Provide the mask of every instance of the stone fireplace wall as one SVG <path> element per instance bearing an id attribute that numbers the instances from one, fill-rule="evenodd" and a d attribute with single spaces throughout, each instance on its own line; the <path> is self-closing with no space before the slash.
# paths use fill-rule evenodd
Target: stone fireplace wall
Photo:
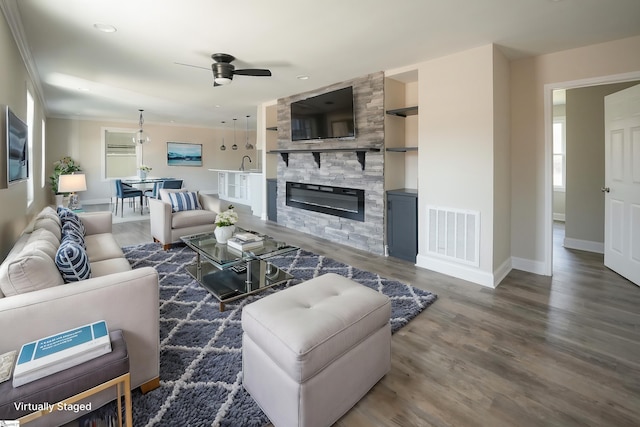
<path id="1" fill-rule="evenodd" d="M 277 203 L 279 224 L 335 242 L 377 254 L 384 255 L 384 205 L 384 74 L 379 72 L 309 92 L 278 100 L 278 149 L 284 149 L 379 148 L 380 152 L 366 152 L 365 157 L 365 170 L 359 163 L 355 152 L 320 152 L 320 168 L 315 162 L 312 153 L 290 153 L 288 167 L 279 156 L 277 171 L 278 192 Z M 356 139 L 323 140 L 319 142 L 292 142 L 290 131 L 290 103 L 347 86 L 353 86 Z M 285 204 L 286 181 L 365 189 L 365 222 L 358 221 L 291 207 Z"/>

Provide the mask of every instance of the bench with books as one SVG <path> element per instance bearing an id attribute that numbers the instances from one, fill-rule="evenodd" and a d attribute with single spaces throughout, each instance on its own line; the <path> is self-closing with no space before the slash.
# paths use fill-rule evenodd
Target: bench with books
<path id="1" fill-rule="evenodd" d="M 115 386 L 117 391 L 119 422 L 122 427 L 121 397 L 124 393 L 125 401 L 125 426 L 132 426 L 129 363 L 129 357 L 123 331 L 119 330 L 108 332 L 105 321 L 101 321 L 40 339 L 23 345 L 17 358 L 12 380 L 7 380 L 0 383 L 0 420 L 19 420 L 21 425 L 33 421 L 33 425 L 51 425 L 55 423 L 50 420 L 40 418 L 58 411 L 73 412 L 79 417 L 99 408 L 90 398 L 95 394 Z"/>

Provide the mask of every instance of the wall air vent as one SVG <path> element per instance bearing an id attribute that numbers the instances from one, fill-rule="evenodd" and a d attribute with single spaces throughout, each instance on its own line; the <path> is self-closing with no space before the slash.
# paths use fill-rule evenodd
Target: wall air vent
<path id="1" fill-rule="evenodd" d="M 468 265 L 479 267 L 480 227 L 480 212 L 432 206 L 427 206 L 427 253 Z"/>

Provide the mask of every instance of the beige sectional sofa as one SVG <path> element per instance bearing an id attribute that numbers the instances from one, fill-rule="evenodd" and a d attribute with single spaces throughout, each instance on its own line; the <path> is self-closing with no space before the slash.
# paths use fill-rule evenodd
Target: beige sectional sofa
<path id="1" fill-rule="evenodd" d="M 0 327 L 2 331 L 0 342 L 0 354 L 13 350 L 19 350 L 23 343 L 98 320 L 105 320 L 110 330 L 122 329 L 124 333 L 129 355 L 132 389 L 142 385 L 143 390 L 149 390 L 159 385 L 159 293 L 157 272 L 151 267 L 132 269 L 111 233 L 112 221 L 111 212 L 98 212 L 77 214 L 85 228 L 85 245 L 91 268 L 91 278 L 65 284 L 55 264 L 56 243 L 60 239 L 55 227 L 55 210 L 46 207 L 26 229 L 0 266 Z M 75 418 L 78 414 L 61 411 L 44 418 L 47 424 L 59 424 Z M 94 408 L 114 399 L 114 394 L 109 390 L 90 399 Z"/>

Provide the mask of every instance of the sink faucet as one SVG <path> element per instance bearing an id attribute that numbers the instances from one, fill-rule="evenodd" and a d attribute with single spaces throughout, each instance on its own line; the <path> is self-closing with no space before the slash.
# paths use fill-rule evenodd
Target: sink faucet
<path id="1" fill-rule="evenodd" d="M 240 171 L 244 171 L 245 169 L 244 162 L 246 157 L 248 159 L 251 164 L 252 162 L 250 156 L 246 155 L 244 156 L 243 156 L 240 168 Z"/>

